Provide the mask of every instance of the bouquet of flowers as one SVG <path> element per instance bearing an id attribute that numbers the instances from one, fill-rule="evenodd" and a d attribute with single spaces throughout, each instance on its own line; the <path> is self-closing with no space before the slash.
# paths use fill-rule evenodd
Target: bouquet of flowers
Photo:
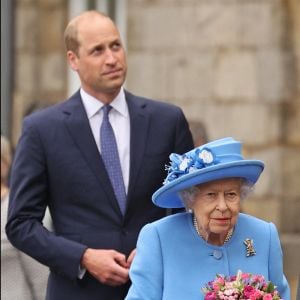
<path id="1" fill-rule="evenodd" d="M 205 287 L 202 288 L 202 290 L 205 295 L 204 300 L 218 300 L 222 299 L 233 300 L 237 299 L 246 300 L 282 300 L 278 292 L 272 282 L 267 282 L 262 275 L 253 275 L 249 273 L 243 273 L 240 271 L 238 271 L 236 276 L 232 276 L 228 277 L 218 274 L 214 280 L 207 283 Z"/>

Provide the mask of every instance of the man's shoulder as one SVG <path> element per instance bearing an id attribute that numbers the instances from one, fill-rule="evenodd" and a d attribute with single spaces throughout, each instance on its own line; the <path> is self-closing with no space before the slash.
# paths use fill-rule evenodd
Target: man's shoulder
<path id="1" fill-rule="evenodd" d="M 137 95 L 134 94 L 126 90 L 125 94 L 127 101 L 132 102 L 144 108 L 152 109 L 157 110 L 161 110 L 165 111 L 166 110 L 170 112 L 171 109 L 171 111 L 175 111 L 177 112 L 181 110 L 178 106 L 172 103 L 165 101 L 157 99 L 154 99 Z"/>

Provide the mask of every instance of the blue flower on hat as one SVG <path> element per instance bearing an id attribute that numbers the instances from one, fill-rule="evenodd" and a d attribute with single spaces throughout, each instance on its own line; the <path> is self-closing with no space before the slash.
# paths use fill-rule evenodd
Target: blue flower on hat
<path id="1" fill-rule="evenodd" d="M 186 174 L 188 174 L 216 163 L 216 159 L 214 153 L 208 148 L 197 148 L 195 151 L 189 152 L 185 154 L 181 155 L 173 153 L 170 156 L 170 165 L 165 168 L 168 170 L 168 174 L 163 184 L 166 184 Z"/>

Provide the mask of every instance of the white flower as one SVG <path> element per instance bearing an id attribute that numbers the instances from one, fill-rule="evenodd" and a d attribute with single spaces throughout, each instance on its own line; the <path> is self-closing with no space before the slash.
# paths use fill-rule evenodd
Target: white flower
<path id="1" fill-rule="evenodd" d="M 179 170 L 181 171 L 185 171 L 187 168 L 190 161 L 190 159 L 186 157 L 181 161 L 181 162 L 179 166 Z"/>
<path id="2" fill-rule="evenodd" d="M 203 150 L 199 153 L 199 158 L 202 159 L 205 164 L 209 164 L 213 162 L 214 158 L 212 152 L 209 151 L 205 149 Z"/>
<path id="3" fill-rule="evenodd" d="M 197 171 L 198 169 L 193 166 L 191 166 L 188 171 L 188 173 L 191 173 Z"/>

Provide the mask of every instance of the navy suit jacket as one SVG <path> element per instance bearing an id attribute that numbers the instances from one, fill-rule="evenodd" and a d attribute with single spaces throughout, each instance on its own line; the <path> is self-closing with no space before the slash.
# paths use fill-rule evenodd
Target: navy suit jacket
<path id="1" fill-rule="evenodd" d="M 124 299 L 129 284 L 115 288 L 100 283 L 88 273 L 80 281 L 77 276 L 81 257 L 86 248 L 115 249 L 127 255 L 135 248 L 138 234 L 143 225 L 165 216 L 165 211 L 153 205 L 151 199 L 152 193 L 161 186 L 166 175 L 165 166 L 169 161 L 169 153 L 183 153 L 193 148 L 192 137 L 181 109 L 173 105 L 138 97 L 124 91 L 129 110 L 131 131 L 130 150 L 130 173 L 126 212 L 124 217 L 121 213 L 102 160 L 97 148 L 79 92 L 66 101 L 43 110 L 25 118 L 21 137 L 18 144 L 12 169 L 9 214 L 6 229 L 8 237 L 14 246 L 25 252 L 50 268 L 50 274 L 47 291 L 47 299 L 59 300 L 64 299 L 107 299 L 111 300 Z M 50 210 L 53 222 L 54 232 L 50 232 L 41 224 L 47 205 Z"/>

